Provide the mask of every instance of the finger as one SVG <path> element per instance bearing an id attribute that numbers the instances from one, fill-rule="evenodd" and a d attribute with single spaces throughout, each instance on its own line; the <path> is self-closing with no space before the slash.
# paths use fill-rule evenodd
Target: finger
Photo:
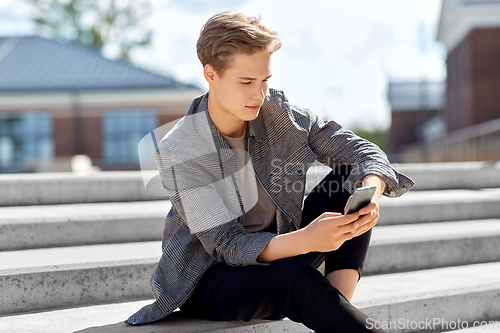
<path id="1" fill-rule="evenodd" d="M 344 215 L 338 212 L 325 212 L 320 215 L 320 216 L 327 217 L 332 217 L 341 216 Z"/>
<path id="2" fill-rule="evenodd" d="M 355 235 L 351 233 L 345 233 L 347 234 L 343 234 L 341 237 L 341 240 L 344 242 L 349 240 L 355 237 Z"/>
<path id="3" fill-rule="evenodd" d="M 353 237 L 357 237 L 365 233 L 370 230 L 373 226 L 369 226 L 371 227 L 361 228 L 358 229 L 358 230 L 353 233 Z"/>
<path id="4" fill-rule="evenodd" d="M 345 225 L 351 223 L 356 220 L 359 216 L 359 212 L 356 212 L 351 214 L 345 215 L 343 215 L 339 213 L 335 213 L 330 215 L 324 216 L 320 219 L 328 223 L 333 223 L 333 226 L 338 226 Z"/>
<path id="5" fill-rule="evenodd" d="M 342 213 L 332 212 L 325 212 L 321 214 L 315 219 L 315 220 L 319 222 L 326 223 L 330 221 L 332 219 L 337 218 L 344 215 L 340 214 Z"/>
<path id="6" fill-rule="evenodd" d="M 337 228 L 341 229 L 340 230 L 349 232 L 349 229 L 351 234 L 356 235 L 359 231 L 360 229 L 365 228 L 367 230 L 371 228 L 370 222 L 365 222 L 364 220 L 358 219 L 357 220 L 353 222 Z M 372 224 L 375 225 L 376 221 Z"/>
<path id="7" fill-rule="evenodd" d="M 336 224 L 338 226 L 346 225 L 356 221 L 359 217 L 359 213 L 357 212 L 346 215 L 342 215 L 341 217 L 337 217 Z"/>
<path id="8" fill-rule="evenodd" d="M 356 236 L 365 232 L 370 229 L 377 224 L 378 219 L 373 219 L 373 220 L 358 226 L 353 232 L 354 234 L 358 234 Z"/>
<path id="9" fill-rule="evenodd" d="M 363 226 L 372 222 L 373 220 L 378 219 L 378 218 L 375 212 L 373 211 L 372 210 L 369 214 L 361 215 L 359 219 L 358 220 L 360 226 Z"/>
<path id="10" fill-rule="evenodd" d="M 352 234 L 357 231 L 357 227 L 359 227 L 359 224 L 355 225 L 356 221 L 355 223 L 351 223 L 337 227 L 337 232 L 339 232 L 341 234 Z"/>
<path id="11" fill-rule="evenodd" d="M 351 235 L 353 235 L 353 237 L 358 237 L 365 233 L 369 230 L 371 229 L 369 228 L 365 228 L 367 229 L 362 229 L 362 230 L 360 229 Z"/>
<path id="12" fill-rule="evenodd" d="M 377 222 L 376 220 L 368 224 L 363 226 L 354 231 L 354 237 L 360 236 L 361 235 L 373 228 L 376 224 Z"/>
<path id="13" fill-rule="evenodd" d="M 333 220 L 335 220 L 343 216 L 341 213 L 333 212 L 323 212 L 319 217 L 318 215 L 317 220 L 327 223 Z"/>
<path id="14" fill-rule="evenodd" d="M 359 210 L 359 212 L 361 215 L 365 215 L 369 213 L 373 210 L 379 210 L 379 206 L 378 205 L 375 201 L 371 201 L 368 205 Z"/>

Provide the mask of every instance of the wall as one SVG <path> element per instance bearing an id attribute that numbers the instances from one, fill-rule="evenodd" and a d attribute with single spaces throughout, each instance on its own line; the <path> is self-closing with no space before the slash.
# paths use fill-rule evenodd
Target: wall
<path id="1" fill-rule="evenodd" d="M 454 49 L 449 52 L 447 62 L 447 105 L 445 111 L 448 132 L 489 121 L 500 117 L 500 28 L 477 28 L 470 31 L 466 36 Z"/>

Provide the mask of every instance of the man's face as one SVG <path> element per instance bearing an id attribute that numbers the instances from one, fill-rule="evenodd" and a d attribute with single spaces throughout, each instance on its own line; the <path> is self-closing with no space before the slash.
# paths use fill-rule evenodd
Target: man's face
<path id="1" fill-rule="evenodd" d="M 268 80 L 271 75 L 270 62 L 271 54 L 267 51 L 261 51 L 250 55 L 246 54 L 238 54 L 233 57 L 232 64 L 219 76 L 215 73 L 214 78 L 210 85 L 210 95 L 213 99 L 212 107 L 217 109 L 216 112 L 230 122 L 237 121 L 249 121 L 257 118 L 260 108 L 267 93 L 268 85 Z"/>

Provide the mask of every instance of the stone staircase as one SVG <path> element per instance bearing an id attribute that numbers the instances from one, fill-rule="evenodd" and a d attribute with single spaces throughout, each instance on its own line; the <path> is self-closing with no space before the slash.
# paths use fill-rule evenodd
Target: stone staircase
<path id="1" fill-rule="evenodd" d="M 305 326 L 285 319 L 281 321 L 221 322 L 187 319 L 178 311 L 157 323 L 141 326 L 128 326 L 122 322 L 142 306 L 152 301 L 149 279 L 161 253 L 161 239 L 164 219 L 171 206 L 158 184 L 157 178 L 144 189 L 141 172 L 102 172 L 85 176 L 68 174 L 0 175 L 0 332 L 281 332 L 310 332 Z M 375 319 L 369 325 L 378 326 L 391 325 L 391 332 L 500 332 L 500 325 L 486 322 L 500 320 L 500 163 L 486 162 L 396 165 L 396 169 L 414 179 L 418 185 L 411 192 L 398 199 L 382 198 L 381 203 L 381 218 L 375 227 L 363 277 L 359 283 L 352 302 Z M 325 167 L 314 167 L 308 173 L 308 191 L 330 170 Z"/>

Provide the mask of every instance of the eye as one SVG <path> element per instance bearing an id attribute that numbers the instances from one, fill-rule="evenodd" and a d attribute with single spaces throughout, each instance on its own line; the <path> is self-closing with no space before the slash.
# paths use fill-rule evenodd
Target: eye
<path id="1" fill-rule="evenodd" d="M 241 82 L 241 84 L 246 85 L 252 84 L 251 83 L 251 81 L 247 82 Z"/>

